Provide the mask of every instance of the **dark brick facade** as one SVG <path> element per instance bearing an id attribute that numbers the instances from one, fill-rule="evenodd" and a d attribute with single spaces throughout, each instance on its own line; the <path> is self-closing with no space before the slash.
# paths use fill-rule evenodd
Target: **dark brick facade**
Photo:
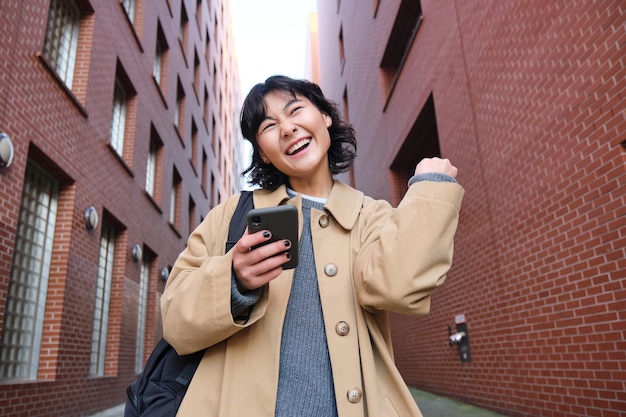
<path id="1" fill-rule="evenodd" d="M 120 0 L 76 0 L 82 14 L 73 87 L 67 88 L 43 52 L 49 1 L 31 0 L 0 0 L 0 130 L 11 137 L 16 155 L 11 166 L 0 169 L 0 330 L 4 323 L 26 165 L 37 165 L 59 183 L 58 205 L 45 303 L 41 349 L 36 379 L 0 379 L 0 415 L 6 417 L 29 416 L 85 416 L 125 401 L 125 387 L 135 378 L 135 352 L 140 272 L 140 264 L 131 258 L 131 248 L 138 243 L 150 260 L 144 359 L 161 333 L 158 298 L 164 287 L 159 271 L 171 266 L 185 245 L 188 233 L 217 202 L 239 189 L 238 174 L 241 170 L 232 150 L 238 122 L 239 84 L 236 63 L 231 56 L 232 41 L 228 2 L 216 0 L 137 0 L 131 23 Z M 114 226 L 116 232 L 104 376 L 89 376 L 90 354 L 101 228 L 104 221 Z M 123 157 L 108 143 L 116 76 L 133 95 L 128 102 Z M 146 194 L 146 166 L 151 138 L 158 137 L 161 146 L 153 196 Z M 160 87 L 153 76 L 158 25 L 168 48 Z M 170 222 L 170 196 L 175 171 L 180 179 L 177 213 Z M 89 205 L 95 207 L 101 223 L 91 232 L 84 227 L 84 213 Z M 182 93 L 184 97 L 177 128 L 175 124 L 175 107 Z"/>
<path id="2" fill-rule="evenodd" d="M 397 365 L 410 385 L 466 401 L 515 417 L 626 416 L 626 116 L 626 10 L 621 0 L 508 2 L 496 0 L 469 1 L 401 0 L 359 2 L 345 1 L 318 1 L 321 84 L 326 93 L 349 109 L 349 119 L 356 128 L 360 154 L 354 168 L 355 185 L 370 195 L 397 203 L 406 187 L 405 182 L 419 157 L 438 154 L 451 159 L 459 169 L 459 180 L 466 190 L 456 243 L 454 264 L 443 287 L 433 295 L 431 313 L 423 318 L 394 317 L 393 326 Z M 461 362 L 457 348 L 448 344 L 448 328 L 459 314 L 466 315 L 472 362 Z M 410 42 L 411 17 L 417 2 L 422 8 L 415 38 Z M 399 75 L 394 84 L 394 64 Z M 404 57 L 403 42 L 409 46 Z"/>

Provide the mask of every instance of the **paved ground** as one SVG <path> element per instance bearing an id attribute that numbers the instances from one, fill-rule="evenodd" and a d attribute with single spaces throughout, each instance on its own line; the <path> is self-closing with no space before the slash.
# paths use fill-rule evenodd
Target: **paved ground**
<path id="1" fill-rule="evenodd" d="M 421 410 L 424 417 L 505 417 L 499 414 L 467 404 L 426 392 L 411 388 L 411 391 L 417 403 Z M 123 404 L 93 415 L 89 417 L 123 417 L 124 406 Z"/>
<path id="2" fill-rule="evenodd" d="M 504 416 L 472 405 L 460 402 L 423 391 L 412 388 L 410 389 L 424 417 L 504 417 Z"/>

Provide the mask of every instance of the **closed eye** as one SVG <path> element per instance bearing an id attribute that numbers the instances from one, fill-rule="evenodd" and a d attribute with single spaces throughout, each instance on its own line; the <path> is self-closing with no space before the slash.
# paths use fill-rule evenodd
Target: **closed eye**
<path id="1" fill-rule="evenodd" d="M 271 122 L 271 123 L 264 124 L 260 126 L 260 132 L 264 132 L 274 126 L 275 126 L 275 123 Z"/>

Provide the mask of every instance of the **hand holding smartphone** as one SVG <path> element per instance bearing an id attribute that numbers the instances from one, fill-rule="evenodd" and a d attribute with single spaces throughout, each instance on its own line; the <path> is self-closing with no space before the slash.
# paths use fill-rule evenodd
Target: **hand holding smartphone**
<path id="1" fill-rule="evenodd" d="M 247 213 L 248 233 L 255 233 L 261 230 L 270 230 L 272 237 L 262 245 L 286 239 L 291 242 L 291 246 L 287 251 L 291 257 L 289 261 L 282 265 L 282 269 L 290 269 L 295 268 L 298 264 L 298 212 L 296 206 L 286 205 L 272 207 L 252 209 Z"/>

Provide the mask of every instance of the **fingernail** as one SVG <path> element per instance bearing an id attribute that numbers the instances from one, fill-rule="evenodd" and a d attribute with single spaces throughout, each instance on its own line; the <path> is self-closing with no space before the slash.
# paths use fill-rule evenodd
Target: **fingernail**
<path id="1" fill-rule="evenodd" d="M 271 236 L 270 232 L 268 231 L 264 231 L 263 233 L 263 237 L 268 238 Z"/>
<path id="2" fill-rule="evenodd" d="M 284 240 L 284 243 L 285 247 L 290 247 L 291 245 L 291 244 L 289 240 Z"/>
<path id="3" fill-rule="evenodd" d="M 285 253 L 288 260 L 292 259 L 291 258 L 291 254 L 288 252 Z"/>

